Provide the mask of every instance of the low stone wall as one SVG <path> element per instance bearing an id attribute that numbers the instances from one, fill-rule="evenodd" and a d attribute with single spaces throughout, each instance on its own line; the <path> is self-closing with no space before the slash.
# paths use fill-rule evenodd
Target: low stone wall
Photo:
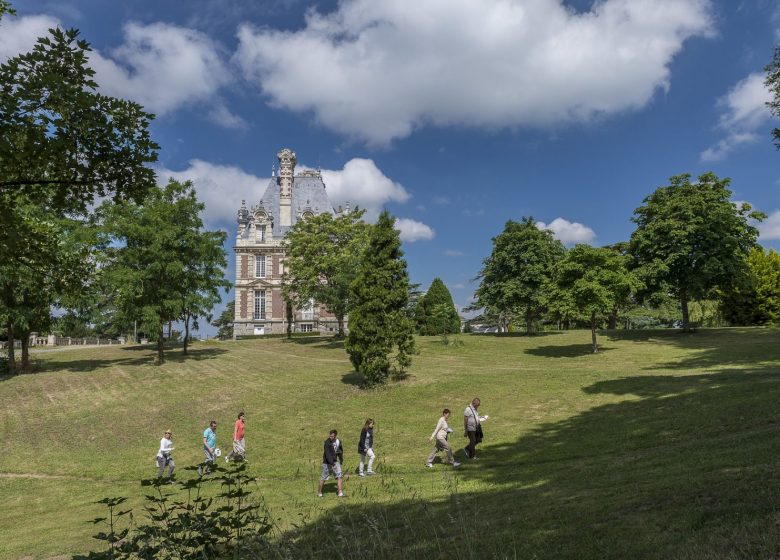
<path id="1" fill-rule="evenodd" d="M 70 346 L 91 346 L 110 345 L 125 344 L 127 340 L 123 337 L 113 339 L 93 337 L 78 338 L 66 337 L 59 337 L 55 335 L 40 336 L 35 333 L 30 336 L 29 347 L 32 348 L 47 347 Z M 14 348 L 20 349 L 22 344 L 22 340 L 13 340 Z M 6 349 L 9 345 L 9 341 L 0 341 L 0 349 Z"/>

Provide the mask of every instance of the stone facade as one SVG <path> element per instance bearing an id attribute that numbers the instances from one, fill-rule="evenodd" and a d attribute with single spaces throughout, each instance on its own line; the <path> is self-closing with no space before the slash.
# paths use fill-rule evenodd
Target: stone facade
<path id="1" fill-rule="evenodd" d="M 238 213 L 238 229 L 234 248 L 236 261 L 234 337 L 286 333 L 288 324 L 287 307 L 282 295 L 285 253 L 284 236 L 298 220 L 327 212 L 337 215 L 327 196 L 325 185 L 319 171 L 305 170 L 296 175 L 296 154 L 286 147 L 278 153 L 279 173 L 274 169 L 273 175 L 260 200 L 249 208 L 243 200 Z M 308 308 L 292 310 L 292 331 L 299 332 L 335 333 L 338 329 L 335 317 L 314 301 Z"/>

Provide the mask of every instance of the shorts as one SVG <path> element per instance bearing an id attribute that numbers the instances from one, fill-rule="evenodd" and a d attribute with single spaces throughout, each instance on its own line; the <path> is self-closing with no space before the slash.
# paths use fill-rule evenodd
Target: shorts
<path id="1" fill-rule="evenodd" d="M 341 465 L 338 461 L 332 465 L 328 465 L 327 463 L 323 463 L 322 465 L 321 480 L 324 481 L 329 478 L 329 470 L 332 471 L 335 478 L 338 479 L 342 478 L 342 472 Z"/>
<path id="2" fill-rule="evenodd" d="M 215 460 L 215 456 L 208 451 L 208 450 L 204 448 L 203 450 L 205 459 L 204 458 L 204 462 L 214 462 Z"/>

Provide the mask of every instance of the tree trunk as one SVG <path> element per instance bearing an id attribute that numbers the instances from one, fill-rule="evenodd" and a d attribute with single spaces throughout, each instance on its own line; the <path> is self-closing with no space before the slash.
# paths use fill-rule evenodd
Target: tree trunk
<path id="1" fill-rule="evenodd" d="M 533 333 L 533 317 L 531 313 L 530 312 L 526 312 L 526 331 L 529 335 Z"/>
<path id="2" fill-rule="evenodd" d="M 185 333 L 183 347 L 183 354 L 187 356 L 188 349 L 189 329 L 190 313 L 187 311 L 185 311 L 185 322 L 184 320 Z"/>
<path id="3" fill-rule="evenodd" d="M 156 365 L 162 365 L 164 362 L 164 324 L 160 322 L 159 326 L 157 346 L 157 357 L 155 361 Z"/>
<path id="4" fill-rule="evenodd" d="M 613 309 L 608 318 L 608 328 L 609 330 L 613 330 L 617 328 L 617 326 L 618 314 L 617 309 Z"/>
<path id="5" fill-rule="evenodd" d="M 594 354 L 598 353 L 598 349 L 596 333 L 596 319 L 595 312 L 592 312 L 591 319 L 591 323 L 592 345 L 592 349 Z"/>
<path id="6" fill-rule="evenodd" d="M 291 340 L 292 334 L 293 310 L 292 301 L 286 300 L 286 308 L 287 330 L 287 338 Z"/>
<path id="7" fill-rule="evenodd" d="M 338 327 L 337 339 L 338 338 L 344 338 L 345 335 L 344 330 L 344 313 L 340 313 L 336 315 L 336 316 Z"/>
<path id="8" fill-rule="evenodd" d="M 7 354 L 8 358 L 8 369 L 10 375 L 15 375 L 18 373 L 16 367 L 15 357 L 14 338 L 15 334 L 14 329 L 14 323 L 9 319 L 7 323 L 8 346 L 8 350 Z"/>
<path id="9" fill-rule="evenodd" d="M 563 330 L 568 331 L 570 328 L 570 319 L 566 318 L 568 319 L 563 320 Z"/>
<path id="10" fill-rule="evenodd" d="M 680 300 L 682 315 L 682 326 L 684 331 L 688 331 L 690 321 L 689 316 L 688 299 L 686 291 L 681 293 Z"/>
<path id="11" fill-rule="evenodd" d="M 21 333 L 20 337 L 21 341 L 21 360 L 20 373 L 29 373 L 30 369 L 29 356 L 29 344 L 30 332 L 26 330 Z"/>

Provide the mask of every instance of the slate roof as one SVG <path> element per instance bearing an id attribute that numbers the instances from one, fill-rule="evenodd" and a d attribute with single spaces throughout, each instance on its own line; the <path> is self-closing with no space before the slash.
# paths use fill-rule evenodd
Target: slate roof
<path id="1" fill-rule="evenodd" d="M 295 176 L 293 180 L 292 197 L 292 224 L 296 223 L 300 214 L 307 210 L 316 215 L 328 212 L 335 216 L 335 212 L 328 198 L 324 183 L 320 177 L 308 176 Z M 274 217 L 273 228 L 273 237 L 280 237 L 286 234 L 289 228 L 280 226 L 280 196 L 279 177 L 273 177 L 270 181 L 259 203 Z"/>

